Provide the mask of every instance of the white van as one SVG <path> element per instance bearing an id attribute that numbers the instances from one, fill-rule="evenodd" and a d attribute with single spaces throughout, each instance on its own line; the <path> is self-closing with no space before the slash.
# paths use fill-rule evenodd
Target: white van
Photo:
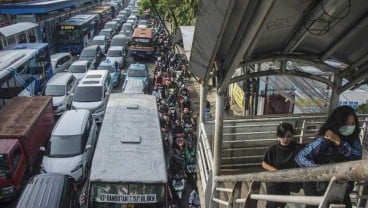
<path id="1" fill-rule="evenodd" d="M 92 70 L 87 72 L 85 76 L 80 81 L 75 91 L 72 104 L 72 109 L 86 109 L 91 111 L 93 117 L 97 123 L 101 123 L 103 119 L 104 114 L 108 99 L 112 89 L 112 83 L 110 75 L 107 70 Z"/>

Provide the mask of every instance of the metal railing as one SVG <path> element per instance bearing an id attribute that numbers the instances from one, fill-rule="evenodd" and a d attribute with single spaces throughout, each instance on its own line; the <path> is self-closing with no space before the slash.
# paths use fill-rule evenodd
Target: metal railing
<path id="1" fill-rule="evenodd" d="M 286 117 L 274 117 L 266 116 L 262 118 L 252 118 L 228 120 L 224 120 L 224 126 L 222 142 L 222 163 L 221 170 L 223 175 L 228 168 L 232 168 L 231 173 L 242 173 L 247 172 L 254 179 L 246 181 L 235 181 L 235 185 L 242 187 L 240 184 L 255 181 L 254 177 L 263 176 L 264 172 L 258 172 L 261 170 L 260 165 L 262 159 L 265 152 L 269 146 L 269 143 L 275 141 L 276 126 L 282 122 L 288 122 L 294 125 L 296 131 L 295 137 L 300 143 L 307 142 L 314 137 L 327 116 L 320 115 L 294 115 Z M 209 121 L 204 124 L 199 124 L 198 138 L 198 164 L 203 190 L 206 197 L 205 202 L 207 208 L 210 203 L 216 202 L 225 206 L 235 205 L 241 202 L 239 196 L 236 201 L 229 202 L 229 200 L 239 194 L 234 188 L 230 189 L 226 186 L 220 189 L 221 177 L 231 177 L 229 176 L 221 176 L 216 179 L 216 184 L 212 184 L 212 163 L 213 159 L 212 144 L 211 132 L 206 132 L 206 128 L 214 124 L 214 121 Z M 361 135 L 362 144 L 367 144 L 367 133 L 366 128 L 368 115 L 358 115 L 362 130 Z M 229 199 L 224 200 L 216 197 L 212 200 L 211 194 L 214 194 L 213 190 L 218 190 L 222 194 L 226 193 L 230 194 Z M 269 195 L 265 196 L 261 196 L 253 195 L 254 199 L 259 197 L 268 199 Z M 283 202 L 288 202 L 294 198 L 282 198 Z M 261 125 L 261 130 L 253 130 Z M 298 176 L 303 175 L 303 173 L 298 173 Z M 251 140 L 246 136 L 252 136 Z M 252 171 L 252 167 L 258 167 Z M 333 175 L 330 176 L 327 181 L 331 179 Z M 248 187 L 252 189 L 253 184 Z M 273 181 L 278 181 L 274 177 Z M 315 198 L 319 203 L 319 198 Z M 305 178 L 306 182 L 310 179 Z M 336 182 L 330 182 L 331 185 Z M 252 200 L 250 197 L 248 200 Z"/>
<path id="2" fill-rule="evenodd" d="M 286 203 L 290 203 L 312 205 L 317 205 L 320 207 L 328 207 L 328 204 L 334 204 L 334 206 L 344 207 L 342 202 L 347 185 L 347 181 L 360 181 L 368 178 L 368 160 L 361 160 L 359 161 L 354 161 L 321 166 L 313 168 L 304 168 L 284 170 L 273 172 L 262 172 L 258 173 L 222 176 L 219 176 L 215 178 L 216 187 L 213 192 L 213 196 L 210 207 L 213 208 L 222 205 L 228 208 L 237 207 L 257 207 L 257 200 L 261 200 Z M 310 182 L 325 181 L 330 181 L 328 186 L 323 196 L 289 196 L 260 194 L 260 182 L 304 182 L 306 181 Z M 220 187 L 225 182 L 234 184 L 232 188 Z M 246 185 L 248 190 L 245 192 L 241 189 Z"/>

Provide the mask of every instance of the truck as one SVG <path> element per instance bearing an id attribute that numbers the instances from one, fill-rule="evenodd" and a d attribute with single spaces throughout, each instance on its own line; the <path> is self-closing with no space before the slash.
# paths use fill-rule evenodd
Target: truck
<path id="1" fill-rule="evenodd" d="M 0 109 L 0 201 L 8 201 L 14 198 L 20 192 L 28 177 L 26 177 L 33 173 L 34 167 L 39 158 L 40 147 L 45 145 L 49 139 L 55 122 L 53 112 L 52 97 L 48 96 L 36 96 L 34 97 L 15 97 L 6 105 Z"/>

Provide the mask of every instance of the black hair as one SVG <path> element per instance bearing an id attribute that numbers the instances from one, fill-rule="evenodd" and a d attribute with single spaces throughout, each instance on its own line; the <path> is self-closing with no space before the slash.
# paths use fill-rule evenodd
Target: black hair
<path id="1" fill-rule="evenodd" d="M 285 136 L 289 130 L 292 134 L 294 134 L 294 130 L 293 126 L 289 123 L 282 123 L 278 125 L 277 129 L 276 136 L 281 138 L 285 137 Z"/>
<path id="2" fill-rule="evenodd" d="M 359 138 L 360 129 L 358 121 L 358 118 L 353 108 L 349 106 L 340 106 L 335 109 L 327 119 L 325 123 L 322 126 L 319 131 L 319 135 L 320 135 L 324 136 L 327 130 L 331 130 L 335 134 L 339 135 L 340 138 L 353 139 Z M 339 131 L 340 128 L 346 125 L 347 118 L 351 115 L 355 116 L 354 117 L 355 123 L 355 127 L 356 127 L 354 131 L 351 135 L 344 137 Z"/>

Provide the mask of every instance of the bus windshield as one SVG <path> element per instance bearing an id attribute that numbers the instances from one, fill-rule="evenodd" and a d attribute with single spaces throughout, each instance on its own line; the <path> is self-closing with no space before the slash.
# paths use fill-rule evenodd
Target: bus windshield
<path id="1" fill-rule="evenodd" d="M 79 30 L 59 30 L 58 33 L 58 42 L 61 43 L 68 44 L 66 43 L 78 44 L 80 41 L 80 34 Z"/>
<path id="2" fill-rule="evenodd" d="M 153 45 L 151 39 L 145 38 L 133 38 L 132 41 L 132 46 L 141 47 L 152 47 Z"/>

